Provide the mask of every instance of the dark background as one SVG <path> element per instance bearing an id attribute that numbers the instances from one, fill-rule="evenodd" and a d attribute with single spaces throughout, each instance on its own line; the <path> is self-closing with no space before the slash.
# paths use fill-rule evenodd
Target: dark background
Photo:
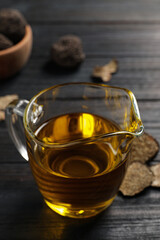
<path id="1" fill-rule="evenodd" d="M 41 90 L 56 84 L 68 82 L 93 82 L 91 75 L 94 65 L 103 65 L 113 58 L 117 59 L 119 63 L 119 70 L 108 84 L 128 88 L 134 93 L 138 101 L 142 118 L 146 131 L 160 141 L 160 26 L 160 0 L 67 0 L 54 1 L 50 0 L 0 0 L 0 8 L 6 7 L 19 9 L 32 27 L 34 40 L 32 54 L 27 64 L 21 72 L 12 78 L 4 81 L 0 81 L 0 96 L 7 94 L 17 93 L 22 98 L 29 99 Z M 131 239 L 160 239 L 160 189 L 148 188 L 142 193 L 132 198 L 123 197 L 120 193 L 110 208 L 95 218 L 83 220 L 74 220 L 62 217 L 53 212 L 44 204 L 41 196 L 35 184 L 28 165 L 17 152 L 8 135 L 4 122 L 0 122 L 0 240 L 30 240 L 35 239 L 42 240 L 67 239 L 82 240 Z M 75 34 L 82 39 L 86 58 L 79 68 L 73 71 L 58 70 L 53 64 L 49 64 L 51 44 L 64 34 Z M 159 153 L 154 162 L 160 162 Z"/>

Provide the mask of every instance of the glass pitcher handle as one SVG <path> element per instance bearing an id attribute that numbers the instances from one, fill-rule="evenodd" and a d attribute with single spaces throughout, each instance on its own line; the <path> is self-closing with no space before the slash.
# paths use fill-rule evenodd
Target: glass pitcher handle
<path id="1" fill-rule="evenodd" d="M 10 103 L 7 107 L 5 111 L 5 115 L 6 123 L 8 130 L 10 136 L 17 149 L 24 159 L 28 161 L 28 155 L 26 146 L 26 142 L 24 130 L 23 119 L 24 112 L 27 105 L 29 101 L 21 99 L 22 100 L 16 100 Z"/>

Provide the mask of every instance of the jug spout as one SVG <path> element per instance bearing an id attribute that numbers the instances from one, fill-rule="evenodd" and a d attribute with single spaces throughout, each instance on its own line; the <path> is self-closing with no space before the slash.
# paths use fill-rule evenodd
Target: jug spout
<path id="1" fill-rule="evenodd" d="M 144 128 L 140 115 L 139 109 L 138 106 L 137 101 L 133 93 L 126 89 L 115 88 L 107 90 L 106 89 L 106 93 L 107 117 L 110 119 L 114 122 L 116 122 L 118 130 L 114 132 L 109 132 L 102 137 L 104 137 L 106 142 L 110 142 L 110 145 L 112 145 L 112 148 L 116 155 L 121 155 L 122 159 L 124 159 L 125 155 L 129 153 L 132 143 L 136 137 L 138 137 L 143 134 Z M 113 97 L 111 99 L 111 92 Z"/>
<path id="2" fill-rule="evenodd" d="M 128 95 L 130 99 L 130 109 L 125 108 L 124 121 L 124 129 L 126 132 L 127 135 L 127 131 L 132 137 L 132 141 L 135 137 L 137 137 L 143 134 L 144 128 L 140 115 L 139 109 L 138 106 L 137 101 L 134 95 L 131 91 L 127 90 L 128 91 Z"/>
<path id="3" fill-rule="evenodd" d="M 114 95 L 114 98 L 110 99 L 109 97 L 109 93 L 108 92 L 106 93 L 107 97 L 106 103 L 107 105 L 107 113 L 110 119 L 116 122 L 116 123 L 119 127 L 119 131 L 114 132 L 116 133 L 111 133 L 111 135 L 120 135 L 127 139 L 131 143 L 134 139 L 134 138 L 139 136 L 143 134 L 144 128 L 140 115 L 139 109 L 138 106 L 137 101 L 134 95 L 130 90 L 126 89 L 119 89 L 121 88 L 112 90 L 112 94 Z"/>

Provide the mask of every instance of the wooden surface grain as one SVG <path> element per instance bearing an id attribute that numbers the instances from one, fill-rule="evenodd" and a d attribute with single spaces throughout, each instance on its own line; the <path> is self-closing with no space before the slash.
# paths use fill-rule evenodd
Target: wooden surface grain
<path id="1" fill-rule="evenodd" d="M 9 7 L 19 9 L 24 15 L 30 24 L 33 30 L 34 43 L 31 58 L 25 67 L 15 76 L 10 79 L 0 82 L 0 96 L 7 94 L 17 93 L 22 98 L 29 99 L 43 89 L 56 84 L 68 82 L 96 82 L 91 77 L 92 70 L 95 65 L 103 65 L 113 58 L 117 59 L 119 63 L 119 71 L 114 75 L 109 85 L 124 87 L 133 91 L 138 100 L 141 115 L 146 131 L 154 136 L 160 143 L 160 0 L 120 0 L 74 0 L 62 1 L 42 0 L 27 1 L 23 0 L 0 0 L 0 8 Z M 131 198 L 119 194 L 112 205 L 105 211 L 96 217 L 84 220 L 75 220 L 62 217 L 53 212 L 45 205 L 32 176 L 28 163 L 24 161 L 15 148 L 8 135 L 6 127 L 4 122 L 0 122 L 0 240 L 7 240 L 65 240 L 99 240 L 147 239 L 160 239 L 160 189 L 148 188 L 140 194 Z M 50 49 L 52 44 L 61 36 L 72 33 L 77 35 L 82 39 L 86 58 L 79 68 L 73 71 L 60 70 L 50 63 Z M 153 162 L 160 163 L 160 154 L 158 154 Z"/>

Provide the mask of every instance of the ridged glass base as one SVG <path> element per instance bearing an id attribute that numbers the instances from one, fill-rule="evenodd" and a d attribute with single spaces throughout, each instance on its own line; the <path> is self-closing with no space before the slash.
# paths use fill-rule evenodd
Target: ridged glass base
<path id="1" fill-rule="evenodd" d="M 75 208 L 73 207 L 69 204 L 57 205 L 50 202 L 46 200 L 45 201 L 46 203 L 52 210 L 61 215 L 64 216 L 72 218 L 87 218 L 92 217 L 98 214 L 108 207 L 113 201 L 115 197 L 113 197 L 113 198 L 105 202 L 102 203 L 104 204 L 100 204 L 90 208 L 89 207 L 85 208 Z"/>

